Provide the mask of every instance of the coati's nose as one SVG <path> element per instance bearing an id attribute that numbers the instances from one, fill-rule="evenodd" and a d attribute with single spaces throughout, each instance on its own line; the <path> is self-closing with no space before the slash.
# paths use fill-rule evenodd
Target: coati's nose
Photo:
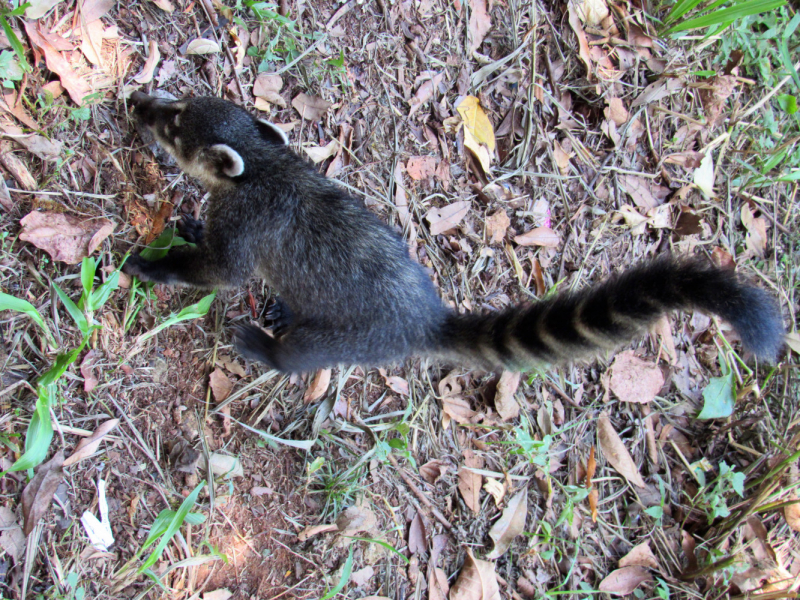
<path id="1" fill-rule="evenodd" d="M 136 91 L 131 94 L 130 99 L 131 103 L 136 107 L 140 108 L 145 106 L 153 101 L 152 97 L 140 91 Z"/>

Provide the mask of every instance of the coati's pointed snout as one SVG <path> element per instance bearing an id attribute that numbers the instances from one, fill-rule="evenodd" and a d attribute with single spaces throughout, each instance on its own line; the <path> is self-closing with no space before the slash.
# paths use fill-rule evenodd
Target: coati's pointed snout
<path id="1" fill-rule="evenodd" d="M 151 102 L 154 98 L 140 91 L 134 91 L 130 96 L 129 100 L 133 106 L 137 108 L 142 107 Z"/>

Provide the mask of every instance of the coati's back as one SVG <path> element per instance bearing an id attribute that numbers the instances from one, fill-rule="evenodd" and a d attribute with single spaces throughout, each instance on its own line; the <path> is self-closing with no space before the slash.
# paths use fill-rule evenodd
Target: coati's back
<path id="1" fill-rule="evenodd" d="M 527 368 L 535 364 L 561 362 L 627 343 L 669 310 L 698 308 L 721 316 L 736 327 L 745 346 L 761 357 L 774 361 L 782 344 L 783 330 L 779 309 L 766 293 L 743 282 L 734 274 L 697 259 L 662 258 L 641 265 L 592 288 L 492 314 L 458 315 L 443 305 L 423 268 L 411 259 L 402 238 L 365 209 L 364 205 L 289 149 L 286 137 L 276 126 L 257 119 L 231 103 L 209 97 L 166 103 L 141 94 L 133 96 L 138 116 L 187 172 L 201 179 L 211 193 L 207 225 L 197 248 L 180 248 L 152 263 L 133 256 L 125 270 L 146 280 L 208 287 L 241 285 L 256 272 L 278 292 L 275 339 L 253 325 L 238 328 L 237 345 L 243 353 L 284 371 L 303 371 L 343 363 L 373 365 L 399 361 L 412 354 L 438 355 L 487 367 Z"/>

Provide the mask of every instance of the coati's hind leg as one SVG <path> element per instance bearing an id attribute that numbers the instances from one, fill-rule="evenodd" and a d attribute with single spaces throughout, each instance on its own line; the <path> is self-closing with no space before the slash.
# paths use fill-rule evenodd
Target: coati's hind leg
<path id="1" fill-rule="evenodd" d="M 269 336 L 258 327 L 250 325 L 237 325 L 234 330 L 234 343 L 238 352 L 249 359 L 259 361 L 274 369 L 287 373 L 299 373 L 308 372 L 323 367 L 332 366 L 340 362 L 341 343 L 331 336 L 329 331 L 303 325 L 295 325 L 280 340 Z"/>
<path id="2" fill-rule="evenodd" d="M 188 242 L 196 244 L 200 244 L 203 242 L 204 234 L 204 222 L 188 215 L 184 214 L 178 222 L 177 225 L 180 236 Z"/>
<path id="3" fill-rule="evenodd" d="M 288 329 L 292 324 L 294 320 L 294 315 L 284 300 L 278 297 L 273 297 L 270 301 L 264 315 L 266 320 L 272 322 L 272 329 L 275 336 L 279 338 L 285 334 Z"/>

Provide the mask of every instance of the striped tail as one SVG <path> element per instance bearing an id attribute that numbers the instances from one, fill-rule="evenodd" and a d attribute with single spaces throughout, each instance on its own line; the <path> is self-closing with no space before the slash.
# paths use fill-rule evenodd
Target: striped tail
<path id="1" fill-rule="evenodd" d="M 746 350 L 769 362 L 775 362 L 783 345 L 784 329 L 778 304 L 766 292 L 743 282 L 734 272 L 717 267 L 702 259 L 666 256 L 634 267 L 596 286 L 575 292 L 566 292 L 528 306 L 518 306 L 498 313 L 483 315 L 452 315 L 442 327 L 440 351 L 447 356 L 477 364 L 489 369 L 502 367 L 513 370 L 524 370 L 536 365 L 561 363 L 592 356 L 603 350 L 613 349 L 634 339 L 666 313 L 673 310 L 698 309 L 721 317 L 736 329 Z"/>

